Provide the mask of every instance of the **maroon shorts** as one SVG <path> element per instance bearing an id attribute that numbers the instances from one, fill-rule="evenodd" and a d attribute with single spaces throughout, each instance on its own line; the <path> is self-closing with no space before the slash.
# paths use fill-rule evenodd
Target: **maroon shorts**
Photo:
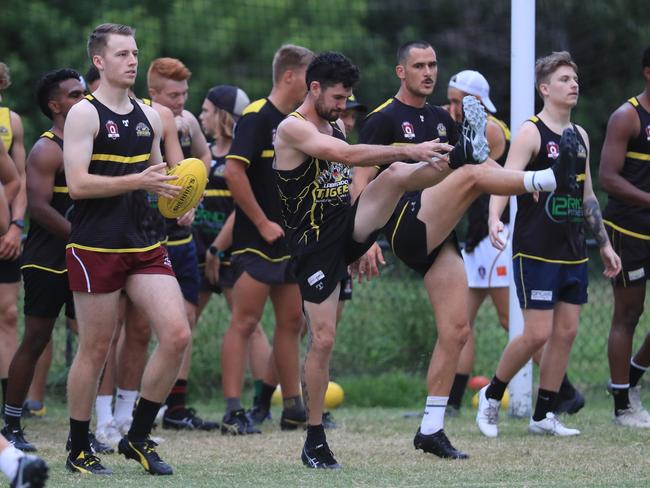
<path id="1" fill-rule="evenodd" d="M 128 276 L 134 274 L 155 274 L 175 276 L 166 250 L 162 245 L 150 250 L 133 252 L 100 252 L 72 247 L 66 248 L 66 258 L 70 290 L 75 291 L 93 293 L 108 293 L 124 288 Z"/>

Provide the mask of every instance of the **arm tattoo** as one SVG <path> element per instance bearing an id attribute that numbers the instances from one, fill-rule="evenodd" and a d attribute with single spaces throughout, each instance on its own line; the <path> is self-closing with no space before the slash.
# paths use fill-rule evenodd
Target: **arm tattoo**
<path id="1" fill-rule="evenodd" d="M 589 228 L 593 234 L 599 247 L 602 247 L 609 242 L 607 234 L 603 224 L 602 216 L 598 201 L 594 198 L 590 198 L 583 201 L 584 218 L 587 223 Z"/>

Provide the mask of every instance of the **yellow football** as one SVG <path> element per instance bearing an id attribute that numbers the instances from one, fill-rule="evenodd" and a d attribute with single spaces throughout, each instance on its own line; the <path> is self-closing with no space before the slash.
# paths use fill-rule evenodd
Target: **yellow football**
<path id="1" fill-rule="evenodd" d="M 188 158 L 181 161 L 175 166 L 168 171 L 169 175 L 177 176 L 177 179 L 169 181 L 170 184 L 182 187 L 181 192 L 174 198 L 170 198 L 159 196 L 158 201 L 158 208 L 161 214 L 167 218 L 178 218 L 197 205 L 202 197 L 207 181 L 207 171 L 204 163 L 200 159 L 194 158 Z"/>
<path id="2" fill-rule="evenodd" d="M 324 409 L 332 409 L 336 408 L 342 404 L 344 397 L 344 391 L 340 385 L 330 380 L 325 394 L 324 403 Z"/>

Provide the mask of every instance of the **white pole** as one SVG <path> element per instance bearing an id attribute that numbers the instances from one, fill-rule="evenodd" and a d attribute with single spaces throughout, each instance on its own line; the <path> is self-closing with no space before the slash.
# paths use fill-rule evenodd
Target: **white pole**
<path id="1" fill-rule="evenodd" d="M 511 118 L 510 125 L 513 139 L 524 121 L 534 114 L 534 73 L 535 51 L 535 0 L 511 0 Z M 532 399 L 532 364 L 529 360 L 526 365 L 514 376 L 509 385 L 510 401 L 509 414 L 515 417 L 527 417 L 531 415 Z M 524 323 L 517 295 L 511 265 L 510 270 L 511 279 L 509 292 L 509 340 L 511 341 L 523 332 Z M 514 230 L 517 197 L 510 197 L 510 215 L 511 229 Z"/>

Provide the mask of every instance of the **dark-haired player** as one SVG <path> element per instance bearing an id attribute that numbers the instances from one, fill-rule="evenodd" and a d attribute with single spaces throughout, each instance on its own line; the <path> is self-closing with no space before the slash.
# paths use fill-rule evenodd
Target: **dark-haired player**
<path id="1" fill-rule="evenodd" d="M 293 267 L 297 276 L 310 329 L 308 352 L 304 364 L 303 389 L 308 409 L 307 437 L 302 453 L 302 463 L 311 468 L 339 469 L 339 465 L 328 447 L 322 423 L 322 408 L 329 375 L 329 361 L 334 342 L 340 281 L 347 274 L 347 266 L 362 256 L 373 243 L 378 232 L 388 223 L 404 193 L 416 191 L 437 184 L 437 198 L 431 202 L 436 216 L 430 218 L 429 236 L 432 249 L 443 243 L 469 205 L 481 192 L 520 193 L 537 189 L 548 191 L 556 187 L 555 173 L 562 172 L 561 165 L 545 172 L 523 173 L 493 168 L 489 164 L 465 165 L 487 159 L 488 149 L 484 133 L 486 117 L 476 99 L 467 99 L 465 105 L 467 118 L 462 141 L 454 148 L 448 144 L 434 141 L 400 145 L 347 145 L 342 124 L 337 121 L 358 78 L 358 69 L 343 54 L 328 52 L 317 56 L 307 70 L 308 95 L 304 103 L 279 125 L 275 145 L 276 182 L 282 204 L 283 223 L 289 239 Z M 415 163 L 393 163 L 364 189 L 352 205 L 350 199 L 350 166 L 366 166 L 391 163 L 398 160 L 419 161 Z M 417 434 L 418 447 L 427 449 L 432 437 L 445 438 L 448 456 L 467 457 L 451 447 L 441 429 L 433 435 Z M 450 301 L 449 293 L 440 292 Z"/>
<path id="2" fill-rule="evenodd" d="M 537 199 L 527 194 L 518 198 L 513 245 L 513 274 L 516 278 L 517 292 L 524 319 L 524 332 L 506 345 L 490 385 L 480 390 L 476 421 L 482 434 L 488 437 L 496 437 L 499 405 L 509 381 L 538 350 L 543 347 L 540 365 L 540 380 L 536 404 L 528 429 L 530 433 L 538 435 L 573 436 L 580 434 L 580 430 L 566 427 L 554 413 L 563 377 L 566 372 L 574 339 L 577 333 L 581 305 L 587 302 L 588 273 L 585 232 L 588 227 L 596 238 L 607 277 L 614 277 L 620 270 L 620 260 L 612 248 L 604 228 L 598 202 L 593 191 L 588 159 L 589 144 L 586 132 L 571 122 L 571 112 L 577 103 L 579 90 L 577 67 L 569 53 L 563 51 L 539 58 L 535 65 L 536 87 L 544 103 L 543 110 L 523 124 L 509 151 L 505 168 L 541 170 L 566 159 L 575 168 L 576 180 L 568 192 L 556 192 L 542 195 Z M 504 229 L 500 217 L 508 199 L 492 196 L 489 208 L 489 224 L 490 238 L 494 246 L 502 250 L 505 245 L 498 234 Z"/>
<path id="3" fill-rule="evenodd" d="M 64 166 L 70 195 L 75 203 L 66 260 L 79 328 L 79 347 L 68 376 L 68 402 L 70 414 L 71 450 L 65 466 L 75 473 L 110 474 L 91 450 L 88 437 L 89 420 L 98 380 L 118 324 L 118 304 L 122 288 L 135 305 L 144 312 L 157 336 L 158 344 L 149 361 L 142 378 L 141 394 L 129 432 L 119 443 L 118 449 L 125 457 L 136 460 L 151 474 L 172 474 L 172 468 L 160 458 L 149 435 L 156 415 L 174 382 L 190 338 L 190 329 L 185 313 L 182 295 L 166 253 L 160 243 L 147 197 L 147 191 L 174 198 L 181 189 L 169 183 L 175 177 L 165 175 L 160 149 L 161 121 L 155 110 L 129 97 L 129 91 L 137 76 L 138 52 L 132 28 L 118 24 L 101 24 L 90 34 L 88 42 L 88 53 L 100 73 L 100 87 L 71 109 L 65 124 Z"/>
<path id="4" fill-rule="evenodd" d="M 611 242 L 622 261 L 622 272 L 613 280 L 614 310 L 608 344 L 608 350 L 611 379 L 610 389 L 614 399 L 614 423 L 634 427 L 650 428 L 650 415 L 641 403 L 639 380 L 650 365 L 650 334 L 646 335 L 642 345 L 633 357 L 632 352 L 634 332 L 643 311 L 646 294 L 646 283 L 650 276 L 650 44 L 642 55 L 642 73 L 645 84 L 642 94 L 631 98 L 614 112 L 609 120 L 600 163 L 600 183 L 609 196 L 608 204 L 604 212 L 605 223 Z"/>
<path id="5" fill-rule="evenodd" d="M 35 451 L 35 447 L 24 438 L 20 423 L 22 408 L 33 378 L 37 362 L 50 341 L 54 324 L 64 304 L 68 319 L 74 319 L 72 294 L 69 289 L 65 255 L 65 248 L 70 232 L 70 215 L 73 205 L 68 192 L 63 165 L 63 131 L 66 117 L 71 108 L 82 99 L 84 92 L 79 73 L 68 68 L 46 73 L 38 82 L 36 97 L 42 113 L 52 120 L 52 127 L 43 133 L 30 152 L 27 161 L 27 192 L 31 219 L 29 232 L 24 247 L 21 264 L 25 290 L 25 333 L 10 366 L 5 413 L 5 426 L 1 433 L 18 448 L 25 451 Z"/>
<path id="6" fill-rule="evenodd" d="M 236 205 L 231 260 L 235 278 L 232 294 L 232 319 L 223 341 L 221 360 L 226 411 L 222 421 L 222 433 L 241 434 L 260 433 L 259 429 L 252 425 L 241 405 L 241 391 L 249 339 L 259 324 L 266 301 L 270 298 L 275 314 L 275 328 L 272 351 L 283 396 L 282 430 L 295 430 L 305 423 L 305 413 L 299 386 L 299 353 L 300 335 L 304 322 L 299 289 L 286 269 L 290 258 L 281 224 L 280 205 L 273 180 L 272 162 L 274 153 L 273 144 L 277 125 L 303 101 L 306 92 L 305 69 L 313 57 L 312 51 L 300 46 L 284 45 L 276 51 L 272 65 L 273 86 L 268 97 L 253 102 L 245 110 L 235 129 L 232 146 L 226 158 L 225 177 Z M 270 398 L 275 388 L 267 383 L 263 388 L 261 403 Z"/>

